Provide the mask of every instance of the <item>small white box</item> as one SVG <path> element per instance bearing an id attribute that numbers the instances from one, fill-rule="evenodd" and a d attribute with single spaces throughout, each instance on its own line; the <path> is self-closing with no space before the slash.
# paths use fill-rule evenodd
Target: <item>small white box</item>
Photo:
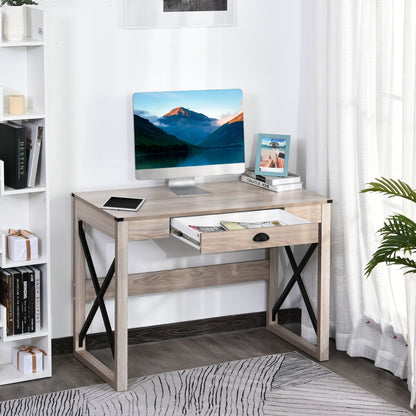
<path id="1" fill-rule="evenodd" d="M 16 261 L 21 261 L 34 260 L 38 259 L 38 237 L 30 232 L 20 230 L 16 233 L 9 233 L 7 237 L 7 255 L 11 260 Z"/>
<path id="2" fill-rule="evenodd" d="M 19 346 L 21 347 L 13 347 L 12 352 L 12 362 L 15 367 L 24 374 L 34 373 L 39 372 L 43 370 L 43 352 L 37 348 L 33 347 Z"/>

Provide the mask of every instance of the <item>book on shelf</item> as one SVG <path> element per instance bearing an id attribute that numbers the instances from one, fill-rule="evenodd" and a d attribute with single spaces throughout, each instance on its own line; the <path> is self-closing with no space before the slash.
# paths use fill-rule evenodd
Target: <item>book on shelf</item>
<path id="1" fill-rule="evenodd" d="M 23 287 L 22 276 L 20 272 L 16 269 L 8 269 L 13 276 L 13 291 L 14 295 L 13 302 L 13 334 L 18 335 L 23 333 L 22 322 L 22 307 Z"/>
<path id="2" fill-rule="evenodd" d="M 33 333 L 41 328 L 41 308 L 40 304 L 41 298 L 40 288 L 41 282 L 41 270 L 35 267 L 20 267 L 8 269 L 0 269 L 0 302 L 6 307 L 7 335 L 16 335 L 29 333 Z"/>
<path id="3" fill-rule="evenodd" d="M 34 187 L 36 183 L 38 168 L 41 147 L 43 139 L 43 125 L 38 124 L 34 122 L 27 121 L 23 123 L 25 129 L 28 160 L 27 167 L 27 187 Z"/>
<path id="4" fill-rule="evenodd" d="M 35 275 L 33 269 L 27 268 L 29 273 L 28 290 L 28 332 L 36 332 L 36 309 L 35 304 L 36 300 L 35 283 Z"/>
<path id="5" fill-rule="evenodd" d="M 0 269 L 0 301 L 6 309 L 6 332 L 8 336 L 14 334 L 13 327 L 13 283 L 12 274 L 8 271 L 4 269 Z"/>
<path id="6" fill-rule="evenodd" d="M 300 189 L 303 187 L 303 183 L 301 182 L 285 184 L 277 185 L 272 185 L 268 183 L 261 181 L 257 179 L 254 179 L 244 174 L 239 178 L 244 182 L 258 187 L 265 189 L 276 192 L 281 192 L 293 190 Z"/>
<path id="7" fill-rule="evenodd" d="M 21 295 L 21 310 L 20 308 L 21 319 L 22 333 L 28 333 L 28 274 L 27 270 L 23 267 L 16 268 L 20 272 L 21 280 L 21 286 L 22 290 Z"/>
<path id="8" fill-rule="evenodd" d="M 5 185 L 15 189 L 21 189 L 27 187 L 27 171 L 26 140 L 25 127 L 16 123 L 10 122 L 0 123 L 0 158 L 4 163 L 4 181 Z"/>
<path id="9" fill-rule="evenodd" d="M 29 267 L 34 273 L 34 289 L 35 287 L 34 293 L 35 299 L 34 303 L 35 311 L 35 331 L 39 330 L 41 327 L 41 303 L 40 305 L 41 299 L 41 270 L 38 268 L 33 267 Z"/>
<path id="10" fill-rule="evenodd" d="M 31 268 L 27 267 L 20 267 L 21 271 L 23 275 L 23 303 L 22 307 L 23 323 L 22 325 L 23 329 L 23 333 L 30 332 L 35 332 L 35 277 L 34 272 Z"/>
<path id="11" fill-rule="evenodd" d="M 246 169 L 244 173 L 245 175 L 263 182 L 267 183 L 271 185 L 279 185 L 295 183 L 301 182 L 301 179 L 299 175 L 289 172 L 287 177 L 283 177 L 269 176 L 256 174 L 256 172 L 252 169 Z"/>

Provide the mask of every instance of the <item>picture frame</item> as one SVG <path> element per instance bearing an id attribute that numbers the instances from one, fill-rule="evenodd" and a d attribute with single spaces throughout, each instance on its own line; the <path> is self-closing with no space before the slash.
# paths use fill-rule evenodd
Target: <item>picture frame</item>
<path id="1" fill-rule="evenodd" d="M 290 135 L 270 134 L 259 134 L 258 137 L 255 171 L 256 174 L 266 176 L 277 176 L 286 177 L 288 174 L 288 168 L 290 145 Z"/>
<path id="2" fill-rule="evenodd" d="M 219 26 L 231 26 L 235 25 L 236 11 L 236 6 L 237 0 L 124 0 L 124 26 L 129 29 L 146 28 L 200 27 Z"/>

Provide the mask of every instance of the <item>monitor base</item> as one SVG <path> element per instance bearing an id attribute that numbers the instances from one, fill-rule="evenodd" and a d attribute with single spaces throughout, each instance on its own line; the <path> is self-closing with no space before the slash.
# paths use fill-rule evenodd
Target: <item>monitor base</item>
<path id="1" fill-rule="evenodd" d="M 170 190 L 179 196 L 189 196 L 206 194 L 210 194 L 210 192 L 196 186 L 194 178 L 181 178 L 177 179 L 171 179 L 167 180 L 167 185 Z"/>

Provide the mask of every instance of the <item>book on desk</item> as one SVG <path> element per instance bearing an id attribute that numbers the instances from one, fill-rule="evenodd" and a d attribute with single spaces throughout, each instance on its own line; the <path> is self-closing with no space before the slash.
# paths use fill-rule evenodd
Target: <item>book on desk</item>
<path id="1" fill-rule="evenodd" d="M 287 178 L 288 182 L 285 183 L 283 182 L 279 184 L 272 184 L 266 180 L 258 179 L 256 174 L 256 178 L 251 177 L 245 173 L 240 176 L 241 181 L 255 186 L 275 192 L 281 192 L 299 189 L 302 189 L 303 184 L 300 180 L 299 176 L 294 177 L 280 178 L 277 180 L 281 181 Z M 296 182 L 293 181 L 296 179 Z"/>

